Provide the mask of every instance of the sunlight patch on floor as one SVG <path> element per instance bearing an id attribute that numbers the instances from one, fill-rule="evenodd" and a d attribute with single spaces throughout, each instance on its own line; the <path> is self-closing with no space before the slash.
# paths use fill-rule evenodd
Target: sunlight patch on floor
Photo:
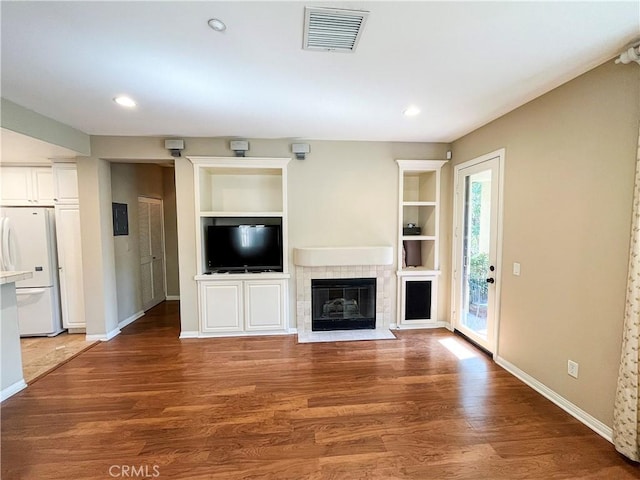
<path id="1" fill-rule="evenodd" d="M 470 358 L 474 358 L 478 357 L 478 353 L 464 344 L 463 342 L 455 338 L 447 338 L 439 340 L 439 343 L 456 356 L 459 360 L 465 360 Z"/>

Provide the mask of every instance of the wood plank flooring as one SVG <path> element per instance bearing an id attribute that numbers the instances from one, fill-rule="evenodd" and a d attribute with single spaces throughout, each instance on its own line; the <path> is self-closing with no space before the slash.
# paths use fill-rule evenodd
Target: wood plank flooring
<path id="1" fill-rule="evenodd" d="M 639 467 L 624 460 L 609 443 L 490 361 L 487 357 L 445 330 L 398 332 L 398 340 L 298 344 L 294 336 L 179 340 L 178 302 L 165 302 L 131 325 L 112 341 L 95 345 L 1 405 L 1 479 L 107 479 L 111 478 L 324 480 L 329 479 L 640 479 Z M 450 341 L 466 350 L 459 358 L 442 344 Z"/>

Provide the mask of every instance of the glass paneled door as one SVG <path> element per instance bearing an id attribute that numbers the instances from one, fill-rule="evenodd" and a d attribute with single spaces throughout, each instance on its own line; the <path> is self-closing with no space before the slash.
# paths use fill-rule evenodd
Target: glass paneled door
<path id="1" fill-rule="evenodd" d="M 492 158 L 480 159 L 456 167 L 456 223 L 455 234 L 456 248 L 454 289 L 456 297 L 453 315 L 455 328 L 475 342 L 495 354 L 496 330 L 496 294 L 499 280 L 497 243 L 498 235 L 498 225 L 500 156 L 496 156 Z"/>

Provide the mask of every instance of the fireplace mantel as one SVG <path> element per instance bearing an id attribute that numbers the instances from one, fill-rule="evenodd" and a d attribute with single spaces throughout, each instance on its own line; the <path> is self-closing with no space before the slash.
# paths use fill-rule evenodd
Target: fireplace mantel
<path id="1" fill-rule="evenodd" d="M 295 265 L 305 267 L 348 266 L 392 265 L 393 261 L 393 248 L 390 246 L 374 246 L 370 247 L 319 247 L 293 248 L 294 260 Z"/>

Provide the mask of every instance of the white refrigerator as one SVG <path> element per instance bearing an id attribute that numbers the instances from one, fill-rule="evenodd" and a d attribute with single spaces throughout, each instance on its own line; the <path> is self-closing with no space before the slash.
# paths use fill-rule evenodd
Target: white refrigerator
<path id="1" fill-rule="evenodd" d="M 31 271 L 34 277 L 16 283 L 19 329 L 21 336 L 54 336 L 63 331 L 61 319 L 54 208 L 11 207 L 0 209 L 0 268 L 6 271 Z"/>

